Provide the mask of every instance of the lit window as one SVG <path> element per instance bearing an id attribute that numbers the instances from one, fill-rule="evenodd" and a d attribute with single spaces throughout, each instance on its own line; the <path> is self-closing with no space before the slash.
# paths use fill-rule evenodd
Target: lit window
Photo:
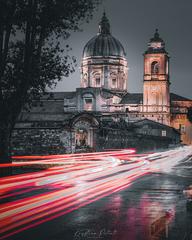
<path id="1" fill-rule="evenodd" d="M 180 131 L 181 133 L 185 133 L 186 131 L 185 125 L 180 124 Z"/>

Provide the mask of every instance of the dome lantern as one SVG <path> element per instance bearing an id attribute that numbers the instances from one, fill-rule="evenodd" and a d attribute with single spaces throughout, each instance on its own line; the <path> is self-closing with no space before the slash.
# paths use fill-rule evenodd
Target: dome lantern
<path id="1" fill-rule="evenodd" d="M 110 34 L 110 24 L 108 18 L 107 19 L 106 14 L 104 11 L 102 19 L 99 25 L 99 34 Z"/>
<path id="2" fill-rule="evenodd" d="M 124 49 L 122 45 L 119 40 L 118 40 L 114 37 L 111 34 L 110 28 L 110 24 L 105 12 L 104 12 L 101 20 L 99 24 L 99 31 L 97 35 L 90 40 L 88 42 L 85 46 L 83 52 L 83 58 L 92 57 L 110 57 L 112 56 L 125 58 L 126 54 Z"/>

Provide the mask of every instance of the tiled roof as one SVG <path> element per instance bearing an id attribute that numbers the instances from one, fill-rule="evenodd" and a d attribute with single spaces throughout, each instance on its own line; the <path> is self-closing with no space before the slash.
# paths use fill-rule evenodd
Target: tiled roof
<path id="1" fill-rule="evenodd" d="M 142 103 L 143 99 L 143 94 L 141 93 L 127 93 L 122 99 L 120 103 L 123 104 L 138 104 Z"/>

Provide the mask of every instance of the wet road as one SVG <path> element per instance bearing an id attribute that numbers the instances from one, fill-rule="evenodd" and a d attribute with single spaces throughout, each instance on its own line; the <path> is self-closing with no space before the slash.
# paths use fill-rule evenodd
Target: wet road
<path id="1" fill-rule="evenodd" d="M 138 155 L 131 151 L 122 151 L 102 153 L 93 155 L 79 156 L 72 156 L 49 159 L 41 160 L 47 165 L 51 164 L 50 168 L 43 171 L 18 175 L 1 179 L 0 191 L 2 204 L 0 210 L 0 230 L 2 235 L 1 239 L 30 239 L 47 240 L 96 239 L 131 240 L 142 239 L 140 240 L 157 239 L 192 239 L 192 216 L 191 212 L 186 210 L 186 196 L 182 193 L 185 188 L 192 184 L 192 169 L 191 148 L 184 148 L 161 153 Z M 38 159 L 31 159 L 31 164 L 38 164 Z M 24 158 L 20 165 L 26 165 Z M 30 160 L 26 158 L 28 165 Z"/>

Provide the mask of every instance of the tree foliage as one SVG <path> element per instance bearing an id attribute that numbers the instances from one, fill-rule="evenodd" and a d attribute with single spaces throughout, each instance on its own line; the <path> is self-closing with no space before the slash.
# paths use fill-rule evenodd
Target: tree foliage
<path id="1" fill-rule="evenodd" d="M 101 0 L 1 0 L 0 3 L 0 158 L 9 139 L 16 120 L 21 111 L 22 107 L 34 97 L 45 91 L 46 87 L 54 86 L 63 76 L 67 76 L 74 71 L 74 67 L 75 59 L 69 55 L 70 46 L 61 44 L 61 42 L 69 38 L 71 31 L 78 31 L 81 21 L 88 21 L 92 16 L 93 11 Z"/>

